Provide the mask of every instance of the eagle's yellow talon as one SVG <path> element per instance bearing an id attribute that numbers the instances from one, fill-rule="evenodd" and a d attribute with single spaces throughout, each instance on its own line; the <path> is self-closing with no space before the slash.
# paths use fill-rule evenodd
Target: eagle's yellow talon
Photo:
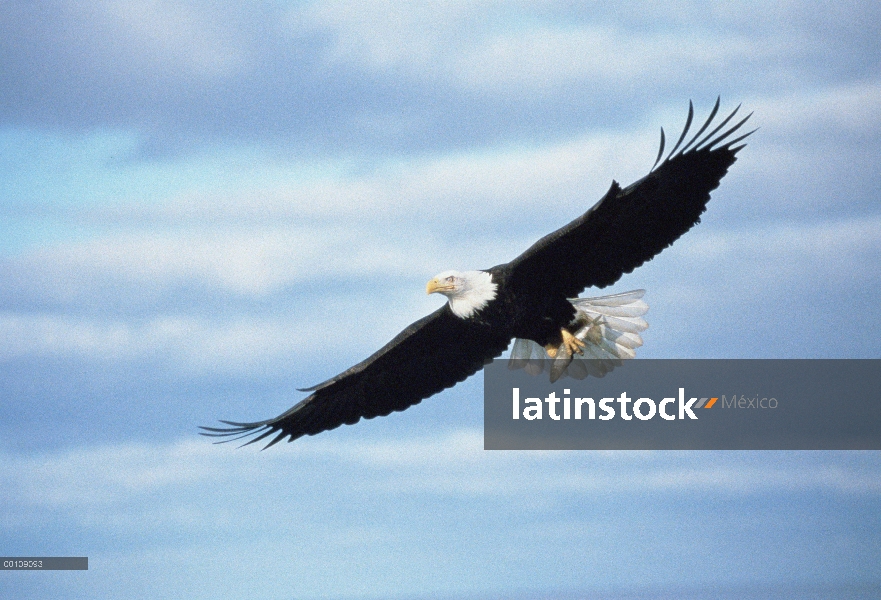
<path id="1" fill-rule="evenodd" d="M 562 344 L 555 344 L 551 343 L 545 346 L 545 351 L 551 359 L 556 358 L 561 348 L 570 357 L 576 353 L 582 355 L 584 354 L 583 350 L 585 343 L 577 338 L 565 329 L 561 329 Z"/>
<path id="2" fill-rule="evenodd" d="M 585 343 L 577 338 L 565 329 L 561 329 L 561 333 L 563 338 L 563 345 L 569 356 L 576 354 L 583 355 L 584 353 L 583 348 L 585 347 Z"/>

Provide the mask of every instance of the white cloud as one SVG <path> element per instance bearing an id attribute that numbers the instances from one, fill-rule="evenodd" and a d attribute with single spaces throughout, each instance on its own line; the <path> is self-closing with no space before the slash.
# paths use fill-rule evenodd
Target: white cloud
<path id="1" fill-rule="evenodd" d="M 774 36 L 744 31 L 740 16 L 707 6 L 642 4 L 608 11 L 595 7 L 589 21 L 572 21 L 554 16 L 567 10 L 557 2 L 504 4 L 480 1 L 422 5 L 380 1 L 319 3 L 295 11 L 295 27 L 330 32 L 333 41 L 327 60 L 359 66 L 368 71 L 402 71 L 411 76 L 444 80 L 466 89 L 505 94 L 527 91 L 532 94 L 553 93 L 572 83 L 631 85 L 638 80 L 654 79 L 667 85 L 692 80 L 700 70 L 718 71 L 760 61 L 778 60 L 804 51 L 802 40 L 778 28 Z"/>
<path id="2" fill-rule="evenodd" d="M 239 31 L 226 20 L 230 15 L 195 2 L 168 2 L 164 0 L 101 0 L 88 6 L 72 3 L 68 7 L 84 36 L 91 31 L 105 43 L 112 41 L 118 53 L 114 67 L 131 68 L 133 64 L 157 73 L 186 77 L 193 75 L 205 77 L 229 76 L 238 73 L 251 64 L 252 56 Z M 77 43 L 93 43 L 93 40 L 77 39 Z"/>
<path id="3" fill-rule="evenodd" d="M 805 139 L 829 152 L 826 147 L 831 137 L 837 142 L 844 138 L 852 145 L 855 139 L 876 140 L 881 129 L 881 81 L 859 81 L 806 90 L 782 92 L 772 96 L 758 97 L 750 100 L 749 110 L 754 111 L 764 130 L 776 137 L 783 135 Z"/>
<path id="4" fill-rule="evenodd" d="M 81 242 L 66 242 L 20 257 L 14 264 L 41 280 L 46 296 L 67 301 L 83 301 L 98 292 L 107 293 L 107 286 L 113 286 L 116 293 L 125 292 L 127 287 L 136 286 L 142 296 L 160 294 L 167 288 L 180 285 L 194 285 L 223 290 L 236 296 L 260 298 L 286 287 L 343 278 L 366 279 L 382 276 L 412 276 L 421 273 L 425 263 L 445 245 L 422 231 L 400 231 L 390 238 L 388 232 L 364 231 L 364 223 L 345 222 L 341 225 L 279 228 L 254 227 L 154 232 L 148 230 L 105 236 Z M 389 283 L 383 278 L 381 286 Z"/>
<path id="5" fill-rule="evenodd" d="M 384 161 L 369 169 L 351 172 L 344 157 L 334 164 L 296 169 L 291 164 L 278 164 L 272 174 L 240 172 L 233 181 L 225 182 L 222 193 L 209 187 L 177 194 L 161 203 L 98 207 L 72 213 L 71 218 L 87 223 L 170 226 L 240 225 L 284 226 L 285 230 L 329 229 L 331 233 L 344 229 L 346 219 L 355 218 L 380 228 L 393 219 L 431 219 L 446 224 L 459 219 L 503 219 L 507 211 L 515 212 L 535 207 L 537 211 L 565 200 L 572 218 L 590 206 L 606 190 L 613 177 L 626 182 L 643 176 L 652 164 L 659 139 L 656 123 L 649 128 L 620 132 L 573 132 L 571 137 L 543 145 L 495 147 Z M 684 104 L 669 127 L 679 127 L 686 113 Z M 206 167 L 212 172 L 220 170 L 217 165 Z M 261 161 L 271 161 L 269 156 L 260 156 Z"/>
<path id="6" fill-rule="evenodd" d="M 308 265 L 316 263 L 337 240 L 333 231 L 317 231 L 312 229 L 282 230 L 261 228 L 248 231 L 233 229 L 208 231 L 193 229 L 175 232 L 155 232 L 147 230 L 101 237 L 83 242 L 64 243 L 37 252 L 25 260 L 47 265 L 61 272 L 81 272 L 91 279 L 103 277 L 160 287 L 191 279 L 228 289 L 234 293 L 259 296 L 288 282 L 310 277 Z M 80 279 L 72 277 L 63 283 L 77 287 Z"/>
<path id="7" fill-rule="evenodd" d="M 271 451 L 235 450 L 233 445 L 213 445 L 203 438 L 160 444 L 133 443 L 66 450 L 29 455 L 0 453 L 0 476 L 5 501 L 16 507 L 66 509 L 90 513 L 103 507 L 125 506 L 134 500 L 147 501 L 159 492 L 187 498 L 188 491 L 231 482 L 239 486 L 265 488 L 266 503 L 274 504 L 285 496 L 277 491 L 279 482 L 295 476 L 314 486 L 321 475 L 353 471 L 360 474 L 346 483 L 346 493 L 400 496 L 425 493 L 452 496 L 505 499 L 552 498 L 565 494 L 710 493 L 758 494 L 770 491 L 817 491 L 879 495 L 878 463 L 865 454 L 817 453 L 762 453 L 762 460 L 752 453 L 578 452 L 484 452 L 481 431 L 465 429 L 416 438 L 373 440 L 337 439 L 327 435 L 274 447 Z M 173 505 L 163 518 L 177 519 Z"/>
<path id="8" fill-rule="evenodd" d="M 141 266 L 141 272 L 159 271 L 184 272 L 195 265 L 212 280 L 243 293 L 265 293 L 291 280 L 318 256 L 333 260 L 332 248 L 348 247 L 371 264 L 367 248 L 382 248 L 373 258 L 393 255 L 413 230 L 432 246 L 445 253 L 444 240 L 463 221 L 470 224 L 514 222 L 524 214 L 559 214 L 558 227 L 581 213 L 601 197 L 613 178 L 626 185 L 647 173 L 657 150 L 659 124 L 673 137 L 682 124 L 686 105 L 656 106 L 657 113 L 642 120 L 646 125 L 613 132 L 599 128 L 541 145 L 511 145 L 380 162 L 373 169 L 351 172 L 345 159 L 311 169 L 276 163 L 272 172 L 253 174 L 242 172 L 220 192 L 207 187 L 175 195 L 160 203 L 94 208 L 72 214 L 71 218 L 87 225 L 120 224 L 133 228 L 174 229 L 171 233 L 108 238 L 106 244 L 132 248 L 130 254 L 156 254 L 155 267 Z M 748 125 L 760 128 L 723 186 L 736 179 L 764 187 L 771 184 L 792 193 L 778 201 L 775 210 L 842 204 L 798 186 L 812 180 L 839 178 L 841 169 L 860 167 L 868 158 L 853 139 L 871 139 L 879 124 L 881 89 L 877 83 L 865 82 L 807 91 L 743 98 L 744 110 L 755 113 Z M 100 240 L 94 249 L 83 250 L 94 257 L 108 255 Z M 396 227 L 397 240 L 389 239 L 389 229 L 406 220 L 406 231 Z M 209 264 L 213 257 L 227 255 L 224 266 Z M 697 105 L 696 121 L 700 121 L 709 107 Z M 859 180 L 860 173 L 850 173 L 852 180 Z"/>
<path id="9" fill-rule="evenodd" d="M 0 451 L 0 528 L 9 539 L 45 540 L 49 534 L 89 554 L 91 574 L 82 594 L 118 595 L 120 579 L 137 595 L 148 589 L 166 596 L 215 597 L 234 591 L 264 596 L 383 593 L 450 592 L 449 580 L 465 578 L 462 591 L 475 590 L 500 570 L 499 555 L 515 565 L 504 564 L 522 586 L 537 579 L 545 586 L 558 586 L 561 560 L 566 573 L 582 574 L 585 556 L 607 557 L 587 575 L 564 580 L 568 586 L 585 586 L 616 565 L 637 569 L 644 553 L 677 557 L 661 564 L 665 572 L 692 555 L 738 556 L 745 549 L 738 537 L 766 533 L 774 550 L 792 548 L 836 535 L 848 546 L 874 553 L 869 534 L 852 534 L 853 515 L 867 514 L 881 493 L 878 453 L 694 452 L 483 452 L 480 431 L 468 429 L 403 439 L 367 440 L 329 434 L 278 446 L 266 452 L 213 445 L 199 438 L 156 444 L 130 443 L 24 454 Z M 689 521 L 689 509 L 719 507 Z M 168 568 L 169 561 L 194 566 L 183 571 Z M 798 554 L 794 562 L 802 568 L 806 559 Z M 78 583 L 64 582 L 68 594 Z"/>
<path id="10" fill-rule="evenodd" d="M 154 205 L 139 204 L 67 209 L 68 219 L 95 232 L 83 240 L 60 241 L 10 259 L 23 274 L 19 279 L 48 297 L 67 302 L 80 302 L 92 295 L 137 286 L 140 298 L 160 294 L 175 286 L 196 284 L 251 298 L 264 297 L 291 286 L 327 279 L 428 277 L 446 268 L 484 268 L 510 260 L 547 231 L 522 231 L 520 226 L 537 218 L 558 228 L 588 209 L 602 196 L 614 175 L 625 182 L 644 175 L 653 160 L 657 133 L 631 133 L 584 136 L 548 146 L 459 153 L 385 164 L 366 174 L 294 178 L 289 185 L 254 183 L 223 195 L 208 191 L 184 194 Z"/>
<path id="11" fill-rule="evenodd" d="M 420 174 L 378 183 L 388 194 L 395 187 L 403 198 L 416 199 L 412 205 L 430 205 L 422 216 L 407 214 L 414 220 L 402 229 L 397 214 L 384 223 L 380 216 L 356 220 L 344 206 L 335 224 L 317 223 L 308 227 L 292 225 L 271 227 L 258 223 L 251 226 L 157 232 L 138 231 L 85 241 L 58 244 L 15 260 L 39 279 L 42 272 L 47 296 L 65 299 L 80 299 L 113 283 L 137 287 L 140 293 L 158 293 L 169 286 L 195 282 L 245 297 L 264 297 L 287 287 L 328 280 L 380 278 L 386 288 L 394 279 L 430 276 L 446 268 L 479 268 L 510 260 L 546 231 L 529 234 L 519 230 L 526 214 L 561 226 L 597 201 L 603 192 L 574 193 L 599 167 L 589 159 L 598 154 L 587 147 L 558 149 L 543 155 L 518 155 L 497 161 L 451 159 L 415 171 Z M 877 217 L 869 216 L 818 223 L 775 223 L 746 230 L 716 228 L 709 234 L 698 228 L 689 237 L 682 256 L 723 258 L 734 263 L 759 251 L 764 255 L 789 256 L 790 261 L 774 261 L 789 269 L 808 259 L 849 263 L 851 257 L 879 247 Z M 518 224 L 512 231 L 499 231 L 496 224 L 507 221 Z M 464 204 L 463 197 L 469 194 L 482 200 L 478 205 Z M 475 239 L 483 224 L 496 225 Z M 458 182 L 450 183 L 449 174 L 458 173 Z M 233 210 L 249 211 L 246 202 Z M 534 176 L 538 181 L 533 189 L 528 183 Z M 539 191 L 543 182 L 548 185 L 546 193 Z"/>
<path id="12" fill-rule="evenodd" d="M 552 92 L 572 83 L 588 82 L 592 85 L 631 85 L 640 81 L 656 80 L 671 85 L 683 80 L 687 81 L 703 70 L 719 71 L 730 64 L 795 51 L 780 42 L 764 44 L 757 48 L 753 40 L 747 37 L 719 36 L 717 32 L 696 33 L 686 36 L 669 33 L 629 31 L 607 26 L 589 26 L 577 29 L 538 28 L 524 33 L 506 33 L 484 41 L 450 67 L 450 76 L 466 87 L 496 91 L 528 90 L 532 92 Z"/>
<path id="13" fill-rule="evenodd" d="M 389 314 L 374 308 L 372 314 L 359 316 L 360 327 L 339 327 L 345 308 L 338 305 L 324 312 L 336 311 L 334 316 L 315 309 L 283 317 L 253 317 L 241 315 L 211 319 L 186 316 L 160 315 L 144 320 L 127 320 L 45 313 L 37 314 L 0 313 L 0 360 L 26 356 L 74 358 L 111 364 L 117 361 L 144 361 L 157 360 L 182 373 L 232 374 L 285 372 L 300 359 L 351 353 L 351 363 L 367 357 L 366 349 L 375 349 L 408 323 L 406 315 L 414 313 L 413 307 L 399 306 L 399 311 Z M 414 314 L 411 321 L 422 315 Z"/>
<path id="14" fill-rule="evenodd" d="M 643 175 L 655 157 L 656 132 L 651 130 L 590 134 L 542 146 L 497 148 L 385 163 L 366 173 L 348 173 L 342 166 L 289 177 L 289 185 L 261 177 L 222 197 L 212 192 L 188 193 L 159 204 L 76 209 L 69 218 L 100 233 L 83 241 L 60 242 L 8 260 L 19 273 L 16 284 L 43 301 L 98 308 L 109 302 L 146 306 L 188 286 L 248 301 L 304 296 L 303 292 L 333 281 L 372 282 L 369 289 L 341 295 L 338 302 L 326 292 L 285 318 L 239 315 L 154 314 L 141 319 L 111 318 L 101 315 L 72 316 L 43 309 L 5 313 L 0 320 L 4 356 L 51 355 L 115 358 L 174 357 L 191 369 L 249 370 L 260 364 L 280 365 L 319 346 L 333 352 L 349 345 L 374 349 L 414 319 L 437 307 L 399 287 L 448 268 L 482 268 L 510 260 L 541 235 L 577 216 L 600 198 L 613 176 L 625 184 Z M 854 257 L 874 257 L 881 246 L 879 219 L 867 216 L 815 222 L 776 220 L 746 228 L 698 228 L 666 254 L 669 272 L 715 272 L 720 264 L 726 265 L 726 284 L 771 293 L 786 281 L 816 282 L 821 277 L 829 286 L 844 278 L 868 277 Z M 854 126 L 872 126 L 874 116 L 847 109 L 871 104 L 871 85 L 829 89 L 796 102 L 791 96 L 760 100 L 756 124 L 773 131 L 816 123 L 830 105 L 846 106 L 838 114 Z M 768 149 L 757 143 L 746 150 L 731 176 L 761 185 L 766 177 L 824 167 L 820 156 L 792 163 L 770 160 L 776 173 L 768 173 Z M 798 213 L 800 204 L 826 202 L 809 195 L 783 199 L 775 208 L 778 217 Z M 652 291 L 656 302 L 667 302 L 693 291 L 672 285 Z M 372 326 L 342 333 L 338 319 L 356 312 Z M 743 205 L 767 212 L 766 197 L 744 198 Z M 382 307 L 391 297 L 399 309 L 392 315 Z"/>
<path id="15" fill-rule="evenodd" d="M 445 2 L 441 4 L 376 0 L 364 2 L 318 2 L 299 7 L 291 13 L 290 23 L 297 30 L 317 29 L 333 32 L 335 45 L 330 58 L 336 60 L 355 61 L 372 69 L 385 69 L 409 63 L 415 67 L 427 67 L 435 61 L 440 47 L 444 46 L 453 51 L 464 36 L 456 32 L 469 29 L 461 26 L 470 19 L 479 15 L 481 2 L 461 1 Z"/>
<path id="16" fill-rule="evenodd" d="M 699 272 L 709 272 L 718 264 L 732 265 L 726 271 L 727 285 L 748 285 L 750 289 L 773 290 L 782 293 L 791 287 L 793 280 L 818 288 L 821 281 L 832 291 L 845 281 L 852 283 L 871 283 L 877 281 L 877 272 L 869 266 L 881 255 L 881 216 L 869 216 L 812 223 L 776 223 L 761 227 L 695 233 L 689 242 L 676 252 L 687 263 L 683 268 Z"/>

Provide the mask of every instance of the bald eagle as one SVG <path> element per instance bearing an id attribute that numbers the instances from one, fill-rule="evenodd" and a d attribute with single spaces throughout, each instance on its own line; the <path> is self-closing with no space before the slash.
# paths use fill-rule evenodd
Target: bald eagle
<path id="1" fill-rule="evenodd" d="M 609 286 L 662 251 L 698 222 L 711 195 L 745 144 L 737 145 L 755 130 L 730 140 L 752 114 L 719 133 L 734 118 L 739 106 L 707 134 L 719 108 L 718 97 L 709 117 L 696 134 L 683 146 L 695 112 L 690 102 L 686 124 L 676 144 L 663 161 L 665 141 L 663 128 L 657 160 L 644 178 L 623 189 L 614 180 L 604 197 L 576 220 L 542 238 L 513 261 L 484 270 L 442 272 L 428 282 L 426 293 L 440 293 L 449 299 L 443 307 L 405 328 L 401 333 L 367 359 L 320 384 L 301 390 L 311 394 L 281 415 L 271 419 L 248 423 L 221 421 L 230 427 L 202 427 L 204 435 L 225 437 L 224 442 L 256 434 L 246 445 L 273 436 L 266 449 L 288 436 L 289 441 L 360 421 L 401 411 L 473 375 L 490 360 L 501 355 L 515 337 L 519 344 L 538 344 L 549 357 L 570 357 L 583 352 L 592 340 L 582 332 L 591 330 L 584 320 L 591 306 L 615 306 L 615 296 L 596 299 L 575 299 L 584 288 Z M 638 301 L 642 291 L 624 294 L 627 305 Z"/>

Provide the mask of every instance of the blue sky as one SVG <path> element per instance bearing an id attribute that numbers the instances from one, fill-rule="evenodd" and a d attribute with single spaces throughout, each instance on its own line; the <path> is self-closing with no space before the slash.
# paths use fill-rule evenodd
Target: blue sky
<path id="1" fill-rule="evenodd" d="M 641 358 L 880 358 L 881 212 L 878 161 L 881 152 L 881 9 L 874 3 L 635 2 L 620 6 L 608 3 L 451 1 L 447 3 L 105 0 L 0 4 L 0 536 L 6 555 L 88 555 L 88 573 L 2 574 L 3 597 L 240 597 L 295 598 L 409 597 L 754 586 L 833 586 L 876 584 L 881 552 L 881 457 L 875 452 L 711 453 L 484 452 L 480 375 L 405 412 L 259 452 L 209 444 L 195 429 L 219 418 L 256 419 L 278 414 L 303 396 L 294 389 L 319 382 L 362 359 L 441 300 L 424 294 L 425 280 L 448 268 L 485 268 L 509 260 L 541 236 L 587 210 L 615 179 L 626 184 L 644 175 L 654 160 L 660 127 L 677 134 L 692 98 L 699 118 L 721 94 L 724 111 L 742 103 L 759 129 L 713 197 L 702 223 L 664 253 L 607 291 L 645 288 L 650 309 Z"/>

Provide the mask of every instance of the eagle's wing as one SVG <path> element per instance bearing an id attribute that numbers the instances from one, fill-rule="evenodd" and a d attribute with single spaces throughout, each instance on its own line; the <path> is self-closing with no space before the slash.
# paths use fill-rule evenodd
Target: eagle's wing
<path id="1" fill-rule="evenodd" d="M 410 325 L 385 346 L 367 359 L 325 382 L 304 390 L 313 393 L 278 417 L 264 421 L 249 423 L 222 422 L 232 426 L 228 428 L 203 427 L 205 435 L 222 437 L 261 434 L 247 443 L 257 442 L 277 432 L 266 448 L 289 435 L 291 441 L 305 435 L 313 435 L 346 424 L 354 424 L 360 419 L 387 415 L 394 411 L 401 411 L 465 379 L 479 370 L 491 359 L 500 355 L 510 343 L 510 337 L 502 338 L 488 326 L 473 320 L 458 318 L 447 305 Z"/>
<path id="2" fill-rule="evenodd" d="M 582 216 L 540 240 L 509 264 L 508 288 L 576 297 L 586 287 L 604 287 L 612 284 L 662 251 L 698 222 L 710 198 L 710 192 L 717 187 L 743 145 L 736 145 L 753 132 L 728 140 L 746 121 L 750 115 L 723 131 L 740 107 L 706 134 L 719 108 L 718 98 L 709 118 L 696 134 L 680 149 L 692 122 L 693 108 L 690 102 L 687 122 L 677 144 L 663 162 L 642 179 L 623 189 L 615 182 L 605 196 Z M 662 159 L 664 148 L 664 134 L 661 130 L 661 145 L 656 164 Z"/>

